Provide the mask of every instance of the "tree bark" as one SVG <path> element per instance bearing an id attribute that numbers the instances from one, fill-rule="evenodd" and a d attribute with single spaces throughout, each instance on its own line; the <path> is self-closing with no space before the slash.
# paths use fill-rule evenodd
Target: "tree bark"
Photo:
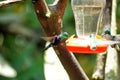
<path id="1" fill-rule="evenodd" d="M 106 56 L 106 52 L 102 53 L 101 53 L 97 55 L 97 58 L 94 72 L 92 76 L 92 79 L 95 80 L 104 80 L 105 76 L 105 70 Z"/>

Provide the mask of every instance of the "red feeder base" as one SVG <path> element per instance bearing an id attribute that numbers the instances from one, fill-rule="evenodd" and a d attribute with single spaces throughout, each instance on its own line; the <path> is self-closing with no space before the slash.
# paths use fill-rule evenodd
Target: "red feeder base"
<path id="1" fill-rule="evenodd" d="M 90 49 L 90 44 L 88 40 L 82 39 L 74 38 L 69 41 L 68 42 L 66 45 L 66 48 L 70 51 L 75 53 L 79 53 L 90 54 L 96 54 L 104 52 L 107 50 L 108 45 L 104 44 L 97 44 L 96 42 L 96 49 L 94 50 Z"/>

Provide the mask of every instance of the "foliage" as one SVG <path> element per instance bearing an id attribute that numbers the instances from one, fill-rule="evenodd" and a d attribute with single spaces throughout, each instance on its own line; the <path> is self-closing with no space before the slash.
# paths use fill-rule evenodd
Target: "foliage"
<path id="1" fill-rule="evenodd" d="M 0 48 L 0 53 L 5 60 L 17 71 L 17 77 L 13 78 L 6 77 L 2 76 L 0 76 L 0 80 L 45 80 L 43 69 L 44 68 L 43 65 L 44 62 L 43 55 L 41 55 L 41 52 L 40 52 L 43 47 L 38 46 L 39 44 L 39 43 L 33 40 L 34 39 L 29 40 L 23 35 L 25 34 L 16 34 L 14 35 L 8 32 L 9 33 L 2 31 L 0 33 L 1 34 L 0 39 L 1 43 Z M 23 26 L 21 27 L 26 26 L 26 28 L 30 28 L 31 29 L 36 30 L 41 28 L 40 23 L 38 21 L 32 5 L 31 1 L 27 0 L 24 2 L 7 6 L 0 8 L 0 26 L 1 24 L 0 28 L 5 27 L 12 26 L 10 25 L 14 24 L 18 25 L 15 27 Z M 42 44 L 40 42 L 40 45 L 44 45 Z M 41 35 L 41 34 L 42 33 L 38 34 Z"/>
<path id="2" fill-rule="evenodd" d="M 120 20 L 120 0 L 118 0 L 118 2 L 117 7 L 118 5 L 117 10 L 117 18 L 119 18 Z"/>

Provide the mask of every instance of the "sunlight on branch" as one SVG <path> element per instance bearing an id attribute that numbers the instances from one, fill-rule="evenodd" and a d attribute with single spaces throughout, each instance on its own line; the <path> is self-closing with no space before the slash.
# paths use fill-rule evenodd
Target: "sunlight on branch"
<path id="1" fill-rule="evenodd" d="M 12 77 L 16 77 L 17 73 L 11 66 L 7 63 L 1 55 L 0 56 L 0 75 L 7 77 L 14 78 Z"/>
<path id="2" fill-rule="evenodd" d="M 44 63 L 45 68 L 44 66 L 45 69 L 44 69 L 46 80 L 69 80 L 69 78 L 67 74 L 59 60 L 56 54 L 55 55 L 55 50 L 54 52 L 53 48 L 50 48 L 46 51 L 45 56 L 45 65 Z"/>
<path id="3" fill-rule="evenodd" d="M 23 0 L 7 0 L 3 1 L 0 1 L 0 7 L 2 7 L 6 5 L 11 4 L 22 1 Z"/>

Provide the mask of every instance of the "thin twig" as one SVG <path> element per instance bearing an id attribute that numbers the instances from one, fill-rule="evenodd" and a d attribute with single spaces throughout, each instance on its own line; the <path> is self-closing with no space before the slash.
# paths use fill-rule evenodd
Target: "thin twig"
<path id="1" fill-rule="evenodd" d="M 11 4 L 16 3 L 21 1 L 23 0 L 7 0 L 3 1 L 0 1 L 0 7 L 1 7 Z"/>

